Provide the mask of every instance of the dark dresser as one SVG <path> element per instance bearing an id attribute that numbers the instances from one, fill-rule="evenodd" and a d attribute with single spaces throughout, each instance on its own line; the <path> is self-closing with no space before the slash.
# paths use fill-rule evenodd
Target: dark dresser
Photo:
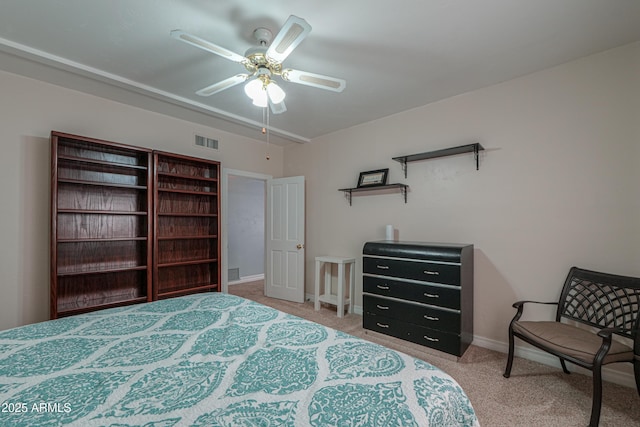
<path id="1" fill-rule="evenodd" d="M 473 341 L 473 288 L 474 276 L 473 245 L 417 242 L 377 241 L 365 243 L 363 250 L 363 324 L 364 328 L 433 348 L 460 357 Z"/>

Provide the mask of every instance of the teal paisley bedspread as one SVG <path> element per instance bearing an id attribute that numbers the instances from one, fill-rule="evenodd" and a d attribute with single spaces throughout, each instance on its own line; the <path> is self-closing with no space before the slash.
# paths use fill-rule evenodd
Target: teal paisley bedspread
<path id="1" fill-rule="evenodd" d="M 426 362 L 239 297 L 218 293 L 207 293 L 112 309 L 35 324 L 0 332 L 0 426 L 130 426 L 163 427 L 182 426 L 235 427 L 326 426 L 375 427 L 479 426 L 472 405 L 461 388 L 450 376 Z"/>

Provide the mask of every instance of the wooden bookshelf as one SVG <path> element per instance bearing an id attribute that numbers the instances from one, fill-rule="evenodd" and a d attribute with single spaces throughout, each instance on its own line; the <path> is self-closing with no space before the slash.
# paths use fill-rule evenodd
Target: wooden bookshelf
<path id="1" fill-rule="evenodd" d="M 198 292 L 220 291 L 220 212 L 219 184 L 220 166 L 219 162 L 156 151 L 153 156 L 154 160 L 154 246 L 153 269 L 154 282 L 153 299 L 158 299 Z"/>
<path id="2" fill-rule="evenodd" d="M 51 135 L 51 163 L 51 294 L 50 317 L 55 318 L 115 306 L 151 300 L 152 274 L 152 200 L 152 187 L 151 150 L 54 131 Z"/>

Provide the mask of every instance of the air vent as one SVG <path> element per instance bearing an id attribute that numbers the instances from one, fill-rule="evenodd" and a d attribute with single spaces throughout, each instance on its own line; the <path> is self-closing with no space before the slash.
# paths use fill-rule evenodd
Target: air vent
<path id="1" fill-rule="evenodd" d="M 239 268 L 232 268 L 228 269 L 228 281 L 236 281 L 240 280 Z"/>
<path id="2" fill-rule="evenodd" d="M 204 136 L 196 135 L 195 138 L 195 145 L 211 149 L 217 150 L 218 148 L 218 140 L 205 137 Z"/>

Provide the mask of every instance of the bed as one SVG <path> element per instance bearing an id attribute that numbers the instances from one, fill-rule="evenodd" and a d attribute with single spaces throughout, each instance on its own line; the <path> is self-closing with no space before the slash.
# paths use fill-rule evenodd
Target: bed
<path id="1" fill-rule="evenodd" d="M 448 426 L 479 426 L 472 404 L 462 389 L 449 375 L 427 363 L 381 346 L 236 296 L 219 293 L 206 293 L 111 309 L 0 331 L 0 426 L 134 426 L 157 427 L 188 426 L 313 426 Z"/>

